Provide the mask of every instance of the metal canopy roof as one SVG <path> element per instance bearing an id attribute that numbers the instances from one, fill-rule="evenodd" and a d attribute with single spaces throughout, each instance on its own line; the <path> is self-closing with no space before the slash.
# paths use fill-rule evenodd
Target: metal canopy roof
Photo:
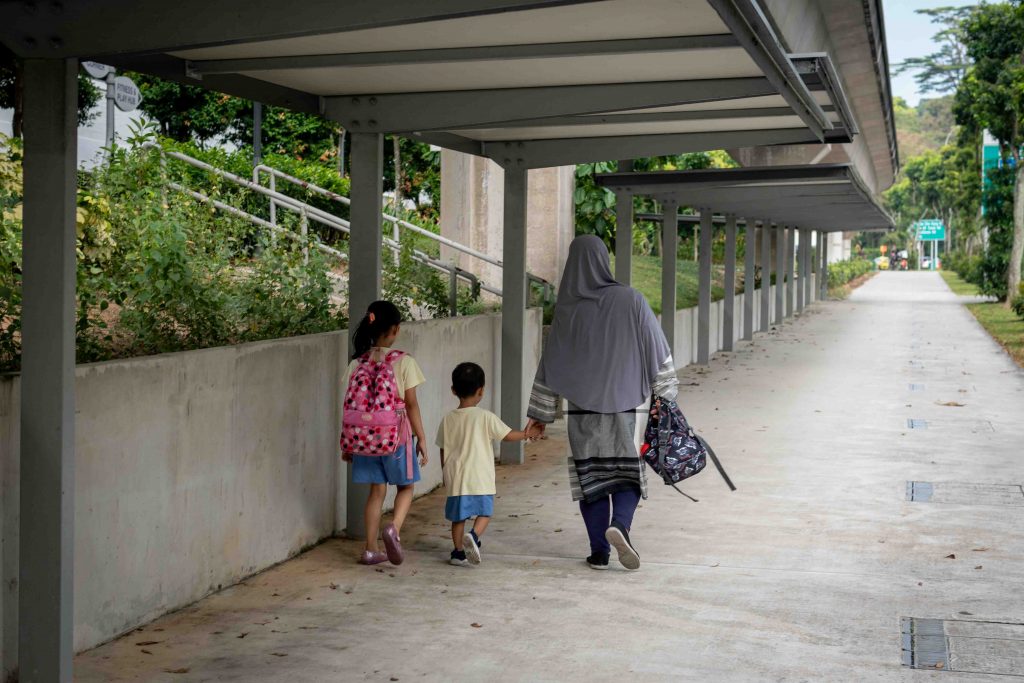
<path id="1" fill-rule="evenodd" d="M 47 2 L 32 12 L 0 6 L 0 37 L 23 56 L 76 55 L 302 111 L 318 111 L 354 132 L 400 133 L 449 148 L 489 157 L 506 167 L 538 167 L 732 147 L 850 140 L 857 128 L 827 54 L 788 56 L 756 0 L 397 0 L 336 2 L 309 0 L 296 4 L 247 0 L 134 0 L 67 0 L 59 13 Z"/>
<path id="2" fill-rule="evenodd" d="M 652 172 L 632 172 L 596 175 L 597 184 L 617 192 L 649 196 L 659 201 L 735 215 L 740 217 L 794 227 L 826 231 L 889 230 L 893 228 L 892 219 L 874 199 L 849 164 L 834 164 Z"/>

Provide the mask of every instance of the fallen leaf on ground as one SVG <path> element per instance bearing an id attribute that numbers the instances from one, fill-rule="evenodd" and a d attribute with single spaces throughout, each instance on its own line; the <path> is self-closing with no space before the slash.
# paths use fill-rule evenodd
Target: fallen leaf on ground
<path id="1" fill-rule="evenodd" d="M 974 552 L 983 552 L 989 550 L 989 548 L 985 547 L 978 547 L 980 548 L 975 548 L 971 550 Z"/>
<path id="2" fill-rule="evenodd" d="M 140 652 L 148 655 L 152 655 L 152 652 L 148 650 L 144 649 L 141 649 Z"/>
<path id="3" fill-rule="evenodd" d="M 250 634 L 248 632 L 244 632 L 237 636 L 238 639 L 242 639 L 246 637 L 246 636 Z"/>
<path id="4" fill-rule="evenodd" d="M 147 646 L 157 644 L 163 641 L 142 641 L 136 643 L 136 646 Z"/>
<path id="5" fill-rule="evenodd" d="M 189 673 L 190 669 L 186 667 L 174 669 L 164 669 L 165 673 L 178 674 L 185 674 Z"/>
<path id="6" fill-rule="evenodd" d="M 955 401 L 947 401 L 943 402 L 939 401 L 935 401 L 938 405 L 950 407 L 963 407 L 967 404 L 960 403 Z"/>
<path id="7" fill-rule="evenodd" d="M 938 662 L 935 664 L 935 668 L 938 669 L 943 669 L 944 667 L 944 663 L 942 662 Z"/>
<path id="8" fill-rule="evenodd" d="M 287 653 L 272 652 L 271 655 L 277 657 L 288 657 Z"/>
<path id="9" fill-rule="evenodd" d="M 563 530 L 560 528 L 554 530 L 554 533 L 561 533 Z"/>
<path id="10" fill-rule="evenodd" d="M 979 565 L 974 567 L 975 570 L 980 570 L 984 567 L 981 565 Z"/>
<path id="11" fill-rule="evenodd" d="M 956 558 L 955 554 L 952 554 L 945 556 L 945 559 L 956 559 Z"/>
<path id="12" fill-rule="evenodd" d="M 482 628 L 482 624 L 474 622 L 470 625 L 474 628 Z"/>
<path id="13" fill-rule="evenodd" d="M 332 581 L 329 585 L 330 589 L 333 590 L 337 590 L 339 587 L 339 585 L 333 582 Z"/>
<path id="14" fill-rule="evenodd" d="M 278 592 L 277 594 L 276 592 L 272 594 L 272 597 L 278 597 L 280 596 Z"/>

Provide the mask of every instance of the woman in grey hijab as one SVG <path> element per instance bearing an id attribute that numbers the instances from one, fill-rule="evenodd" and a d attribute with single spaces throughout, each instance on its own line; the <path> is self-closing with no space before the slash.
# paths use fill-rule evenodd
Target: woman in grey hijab
<path id="1" fill-rule="evenodd" d="M 592 547 L 586 563 L 594 569 L 607 569 L 612 545 L 616 548 L 620 562 L 628 569 L 639 568 L 639 556 L 628 537 L 633 515 L 641 497 L 646 498 L 646 476 L 634 441 L 638 408 L 653 394 L 674 400 L 679 386 L 667 341 L 651 308 L 639 292 L 612 279 L 607 248 L 596 235 L 578 236 L 571 245 L 557 300 L 553 321 L 536 375 L 528 411 L 531 425 L 543 426 L 554 421 L 560 398 L 568 399 L 567 429 L 571 454 L 567 462 L 573 500 L 578 501 Z"/>

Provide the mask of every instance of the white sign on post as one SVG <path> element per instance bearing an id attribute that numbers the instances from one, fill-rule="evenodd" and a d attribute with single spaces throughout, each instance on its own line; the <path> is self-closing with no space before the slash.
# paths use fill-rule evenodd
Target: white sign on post
<path id="1" fill-rule="evenodd" d="M 107 65 L 91 61 L 83 61 L 81 64 L 87 73 L 94 78 L 102 80 L 105 79 L 108 74 L 114 72 L 114 68 Z"/>
<path id="2" fill-rule="evenodd" d="M 127 112 L 135 110 L 140 103 L 142 99 L 141 93 L 132 80 L 126 77 L 120 76 L 114 79 L 114 99 L 117 106 L 120 110 Z"/>

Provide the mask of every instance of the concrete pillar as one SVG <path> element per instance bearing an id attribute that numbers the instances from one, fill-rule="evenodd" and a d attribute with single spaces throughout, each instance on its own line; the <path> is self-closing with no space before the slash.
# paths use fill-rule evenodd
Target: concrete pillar
<path id="1" fill-rule="evenodd" d="M 77 112 L 77 60 L 26 60 L 24 64 L 24 110 L 23 293 L 20 443 L 20 506 L 18 604 L 18 652 L 21 682 L 72 682 L 73 633 L 74 523 L 75 328 Z"/>
<path id="2" fill-rule="evenodd" d="M 821 289 L 820 299 L 824 301 L 828 299 L 828 270 L 829 258 L 828 254 L 829 248 L 829 241 L 827 238 L 822 241 L 822 257 L 820 273 L 819 277 L 820 281 Z"/>
<path id="3" fill-rule="evenodd" d="M 752 340 L 754 327 L 754 300 L 756 243 L 754 221 L 748 218 L 745 225 L 744 284 L 743 307 L 743 327 L 742 340 Z"/>
<path id="4" fill-rule="evenodd" d="M 775 253 L 775 314 L 772 321 L 777 324 L 781 323 L 785 314 L 785 285 L 784 281 L 785 275 L 785 258 L 786 230 L 784 226 L 777 226 L 773 231 L 773 238 Z"/>
<path id="5" fill-rule="evenodd" d="M 711 209 L 701 207 L 700 211 L 699 264 L 698 335 L 697 363 L 703 365 L 708 364 L 710 356 L 710 321 L 711 287 L 712 245 L 713 222 Z"/>
<path id="6" fill-rule="evenodd" d="M 729 213 L 726 217 L 726 232 L 724 278 L 723 325 L 722 351 L 732 351 L 734 347 L 734 324 L 736 253 L 736 216 Z"/>
<path id="7" fill-rule="evenodd" d="M 351 133 L 350 172 L 351 177 L 350 192 L 349 289 L 350 348 L 356 326 L 364 315 L 370 303 L 380 298 L 381 290 L 382 246 L 383 136 L 375 133 Z M 352 467 L 347 468 L 346 523 L 346 535 L 352 538 L 365 538 L 364 506 L 369 492 L 369 485 L 355 483 L 352 479 Z"/>
<path id="8" fill-rule="evenodd" d="M 442 235 L 500 260 L 502 253 L 504 184 L 502 168 L 490 159 L 448 150 L 441 150 L 441 186 L 440 227 Z M 528 173 L 528 240 L 527 271 L 558 285 L 567 255 L 569 245 L 575 235 L 574 204 L 575 166 L 532 169 Z M 475 274 L 488 284 L 499 287 L 502 279 L 500 267 L 442 245 L 441 260 L 455 264 Z"/>
<path id="9" fill-rule="evenodd" d="M 794 280 L 796 300 L 795 307 L 795 313 L 801 313 L 804 307 L 804 298 L 806 275 L 804 258 L 806 245 L 806 229 L 800 229 L 797 236 L 799 241 L 797 248 L 797 266 Z"/>
<path id="10" fill-rule="evenodd" d="M 824 233 L 820 231 L 814 231 L 814 237 L 815 241 L 813 255 L 813 264 L 812 268 L 815 275 L 815 285 L 812 289 L 811 301 L 816 301 L 820 298 L 821 270 L 821 258 L 822 242 Z"/>
<path id="11" fill-rule="evenodd" d="M 758 231 L 760 238 L 761 286 L 759 312 L 759 331 L 767 332 L 771 323 L 770 317 L 771 273 L 772 269 L 771 246 L 773 231 L 768 222 L 763 221 Z"/>
<path id="12" fill-rule="evenodd" d="M 678 232 L 678 205 L 674 202 L 665 202 L 662 207 L 663 215 L 662 244 L 661 325 L 671 350 L 675 348 L 677 295 L 677 257 L 679 237 Z"/>
<path id="13" fill-rule="evenodd" d="M 796 229 L 791 227 L 786 230 L 784 252 L 785 250 L 785 317 L 792 317 L 794 310 L 794 299 L 795 289 L 793 280 L 794 278 L 794 262 Z"/>
<path id="14" fill-rule="evenodd" d="M 525 347 L 525 313 L 527 301 L 526 259 L 527 247 L 527 170 L 518 168 L 506 168 L 504 176 L 504 212 L 501 345 L 501 418 L 509 425 L 522 424 L 526 414 L 526 397 L 524 393 Z M 502 464 L 522 464 L 524 460 L 523 444 L 519 442 L 502 442 L 500 458 Z"/>

